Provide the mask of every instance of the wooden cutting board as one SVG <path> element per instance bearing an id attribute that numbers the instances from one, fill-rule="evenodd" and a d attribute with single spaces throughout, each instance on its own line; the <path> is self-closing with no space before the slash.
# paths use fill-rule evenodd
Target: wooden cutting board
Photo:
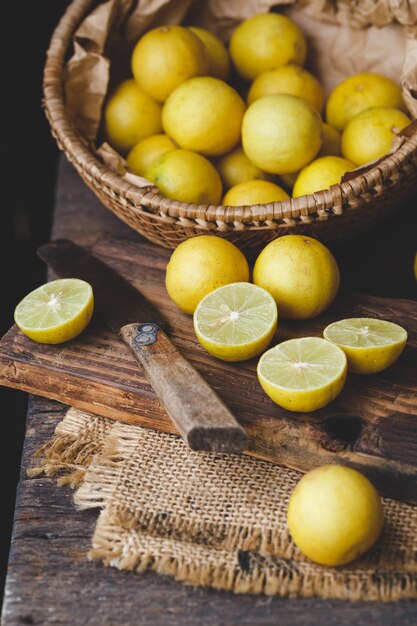
<path id="1" fill-rule="evenodd" d="M 164 271 L 170 252 L 146 243 L 131 242 L 113 237 L 104 237 L 95 244 L 92 251 L 138 287 L 160 310 L 168 320 L 170 336 L 181 351 L 198 369 L 223 399 L 247 431 L 249 438 L 249 454 L 304 471 L 329 462 L 347 464 L 363 471 L 385 495 L 417 503 L 417 302 L 403 300 L 391 300 L 356 294 L 343 293 L 324 315 L 308 322 L 288 323 L 280 321 L 275 341 L 298 336 L 321 336 L 323 328 L 331 321 L 352 316 L 380 317 L 403 325 L 409 333 L 409 342 L 398 362 L 391 368 L 377 375 L 361 376 L 350 374 L 342 394 L 327 407 L 311 414 L 290 413 L 275 405 L 261 389 L 256 376 L 256 360 L 238 364 L 227 364 L 208 355 L 196 341 L 190 316 L 183 314 L 169 299 L 164 288 Z M 55 346 L 37 344 L 24 336 L 15 326 L 0 341 L 0 384 L 42 395 L 103 416 L 168 432 L 176 431 L 127 347 L 97 320 L 93 320 L 89 328 L 78 338 L 66 344 Z"/>

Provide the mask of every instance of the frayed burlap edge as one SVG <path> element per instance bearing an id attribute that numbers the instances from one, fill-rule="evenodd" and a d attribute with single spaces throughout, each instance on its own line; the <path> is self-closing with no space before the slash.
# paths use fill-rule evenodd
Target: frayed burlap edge
<path id="1" fill-rule="evenodd" d="M 102 452 L 107 437 L 111 429 L 113 422 L 104 418 L 92 415 L 71 407 L 67 412 L 64 418 L 57 426 L 53 437 L 37 450 L 34 455 L 38 462 L 27 471 L 28 476 L 34 477 L 44 474 L 48 476 L 54 476 L 59 473 L 63 473 L 57 481 L 60 486 L 67 485 L 74 489 L 80 487 L 84 480 L 86 472 L 95 457 Z"/>
<path id="2" fill-rule="evenodd" d="M 305 563 L 277 557 L 265 557 L 258 554 L 242 551 L 229 551 L 224 549 L 165 538 L 122 527 L 114 521 L 108 511 L 104 510 L 100 515 L 93 538 L 93 547 L 87 556 L 92 560 L 100 560 L 106 565 L 120 569 L 141 572 L 148 570 L 171 577 L 178 581 L 196 586 L 203 586 L 233 592 L 237 594 L 263 594 L 273 596 L 297 598 L 306 597 L 321 597 L 327 599 L 391 602 L 403 599 L 417 598 L 417 577 L 411 573 L 367 571 L 355 573 L 321 567 L 312 563 Z"/>

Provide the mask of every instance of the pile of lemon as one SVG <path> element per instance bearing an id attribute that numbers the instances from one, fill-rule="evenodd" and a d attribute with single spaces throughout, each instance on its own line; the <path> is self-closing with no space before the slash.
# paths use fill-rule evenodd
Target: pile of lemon
<path id="1" fill-rule="evenodd" d="M 284 409 L 299 412 L 310 412 L 325 406 L 339 395 L 344 386 L 348 370 L 360 374 L 374 374 L 390 366 L 398 359 L 406 344 L 407 332 L 399 325 L 382 319 L 364 318 L 352 318 L 335 321 L 324 328 L 322 337 L 301 337 L 295 326 L 292 331 L 296 338 L 282 341 L 265 352 L 276 333 L 278 318 L 299 321 L 316 317 L 328 308 L 338 293 L 340 278 L 337 262 L 328 248 L 314 238 L 301 235 L 287 235 L 274 240 L 263 249 L 256 260 L 251 283 L 249 266 L 243 253 L 233 244 L 219 237 L 202 235 L 188 240 L 180 244 L 173 253 L 166 269 L 166 286 L 168 294 L 178 307 L 193 316 L 195 332 L 200 344 L 213 356 L 226 361 L 244 361 L 260 355 L 257 371 L 260 384 L 270 398 Z"/>
<path id="2" fill-rule="evenodd" d="M 318 79 L 303 67 L 307 57 L 306 39 L 298 26 L 284 15 L 266 12 L 245 20 L 233 31 L 228 50 L 217 36 L 203 28 L 168 25 L 151 30 L 140 38 L 134 49 L 131 61 L 133 78 L 120 84 L 107 101 L 104 112 L 106 137 L 109 143 L 125 156 L 132 171 L 152 181 L 166 197 L 183 202 L 234 206 L 259 204 L 288 199 L 290 191 L 296 197 L 317 191 L 338 183 L 347 171 L 379 158 L 389 152 L 393 135 L 409 124 L 399 85 L 387 77 L 373 73 L 355 74 L 336 86 L 327 100 Z M 229 83 L 228 79 L 245 84 L 240 93 Z"/>

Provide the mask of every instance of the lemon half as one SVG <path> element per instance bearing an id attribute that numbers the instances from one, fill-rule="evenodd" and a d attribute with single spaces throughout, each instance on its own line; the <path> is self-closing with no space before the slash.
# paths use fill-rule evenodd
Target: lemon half
<path id="1" fill-rule="evenodd" d="M 38 342 L 50 344 L 56 344 L 68 341 L 79 335 L 89 323 L 93 313 L 94 304 L 93 291 L 91 285 L 83 280 L 70 278 L 72 279 L 59 279 L 43 285 L 28 294 L 16 307 L 14 317 L 16 324 L 25 335 Z"/>
<path id="2" fill-rule="evenodd" d="M 240 282 L 223 286 L 208 294 L 199 304 L 194 314 L 194 326 L 197 337 L 201 345 L 211 354 L 224 361 L 240 361 L 249 359 L 261 353 L 269 344 L 276 330 L 278 317 L 276 303 L 270 294 L 263 289 L 247 282 Z"/>
<path id="3" fill-rule="evenodd" d="M 407 340 L 407 333 L 405 329 L 394 323 L 380 319 L 366 318 L 351 318 L 335 322 L 327 326 L 323 333 L 325 339 L 339 346 L 346 353 L 349 369 L 355 373 L 366 374 L 377 373 L 387 368 L 397 360 L 405 347 Z"/>
<path id="4" fill-rule="evenodd" d="M 315 337 L 304 337 L 285 341 L 267 351 L 259 361 L 257 371 L 260 384 L 269 397 L 277 404 L 288 410 L 300 412 L 309 412 L 324 407 L 341 392 L 345 383 L 347 370 L 347 361 L 344 352 L 337 346 L 323 339 Z"/>

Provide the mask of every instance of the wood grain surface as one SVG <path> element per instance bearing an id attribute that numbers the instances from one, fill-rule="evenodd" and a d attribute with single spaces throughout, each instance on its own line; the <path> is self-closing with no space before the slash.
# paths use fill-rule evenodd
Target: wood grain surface
<path id="1" fill-rule="evenodd" d="M 366 473 L 383 494 L 417 502 L 417 305 L 414 301 L 381 299 L 366 295 L 342 293 L 326 313 L 316 319 L 297 323 L 280 321 L 274 342 L 297 336 L 320 336 L 328 323 L 344 317 L 380 317 L 403 325 L 410 335 L 407 347 L 396 364 L 384 372 L 370 376 L 349 374 L 347 384 L 339 397 L 325 408 L 310 414 L 288 412 L 274 404 L 263 392 L 256 375 L 257 359 L 242 363 L 225 363 L 209 355 L 196 341 L 191 316 L 180 311 L 167 295 L 164 282 L 165 268 L 170 252 L 147 242 L 106 233 L 91 246 L 93 253 L 125 277 L 153 303 L 167 320 L 170 337 L 175 345 L 203 376 L 246 430 L 249 440 L 248 453 L 304 471 L 316 466 L 334 462 L 351 465 Z M 0 382 L 70 404 L 90 412 L 168 432 L 178 432 L 166 412 L 137 362 L 118 336 L 95 320 L 79 338 L 65 344 L 49 346 L 32 342 L 14 326 L 0 343 Z M 159 381 L 158 392 L 168 391 L 167 385 Z"/>
<path id="2" fill-rule="evenodd" d="M 57 487 L 54 478 L 27 478 L 26 470 L 36 449 L 51 437 L 57 422 L 63 417 L 67 407 L 43 398 L 32 397 L 30 402 L 20 484 L 19 484 L 2 622 L 4 626 L 40 625 L 45 626 L 250 626 L 353 626 L 414 626 L 417 622 L 417 605 L 411 601 L 390 604 L 370 603 L 355 603 L 314 599 L 297 600 L 234 595 L 227 593 L 188 587 L 151 573 L 136 574 L 104 567 L 97 563 L 87 562 L 85 555 L 89 548 L 97 513 L 93 511 L 78 511 L 74 508 L 70 490 Z M 62 160 L 61 165 L 53 237 L 72 237 L 82 245 L 91 245 L 106 232 L 137 241 L 136 236 L 102 207 L 68 164 Z"/>

